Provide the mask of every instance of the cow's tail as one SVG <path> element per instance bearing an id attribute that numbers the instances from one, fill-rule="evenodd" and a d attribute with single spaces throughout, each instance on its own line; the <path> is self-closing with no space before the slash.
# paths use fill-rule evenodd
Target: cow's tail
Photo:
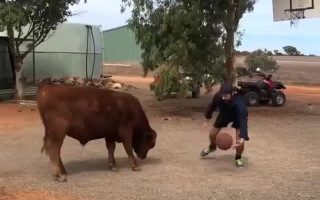
<path id="1" fill-rule="evenodd" d="M 43 139 L 43 143 L 44 142 L 42 147 L 41 149 L 41 153 L 43 153 L 46 148 L 44 147 L 46 147 L 47 139 L 49 135 L 47 134 L 49 134 L 48 131 L 45 117 L 44 113 L 39 109 L 41 119 L 44 125 L 45 130 L 45 134 Z"/>
<path id="2" fill-rule="evenodd" d="M 44 142 L 42 147 L 41 149 L 41 153 L 43 153 L 46 149 L 47 142 L 49 135 L 49 131 L 47 125 L 47 121 L 45 115 L 42 110 L 41 106 L 38 103 L 38 108 L 41 120 L 44 126 L 45 132 L 44 139 L 43 137 L 43 142 Z M 47 154 L 47 151 L 46 152 Z"/>

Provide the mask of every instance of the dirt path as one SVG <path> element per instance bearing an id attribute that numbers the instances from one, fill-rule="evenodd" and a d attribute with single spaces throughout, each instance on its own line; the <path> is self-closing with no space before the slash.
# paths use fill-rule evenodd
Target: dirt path
<path id="1" fill-rule="evenodd" d="M 288 102 L 284 108 L 262 107 L 249 109 L 249 127 L 250 141 L 246 145 L 245 156 L 246 166 L 243 170 L 234 167 L 234 151 L 219 151 L 205 159 L 199 159 L 199 153 L 208 143 L 208 130 L 201 127 L 203 120 L 203 112 L 212 95 L 203 95 L 198 99 L 155 101 L 145 79 L 117 77 L 121 79 L 136 85 L 139 89 L 128 91 L 138 97 L 143 104 L 152 125 L 159 135 L 156 148 L 151 151 L 147 160 L 141 161 L 142 171 L 135 173 L 130 170 L 127 158 L 122 146 L 117 144 L 116 157 L 121 172 L 115 173 L 107 171 L 107 153 L 104 142 L 100 140 L 92 142 L 83 148 L 77 141 L 67 138 L 62 149 L 62 155 L 63 161 L 69 173 L 69 182 L 61 184 L 54 182 L 50 174 L 48 157 L 39 153 L 42 145 L 43 128 L 40 122 L 36 108 L 32 106 L 20 106 L 0 103 L 0 186 L 8 188 L 11 192 L 18 191 L 32 191 L 58 200 L 62 193 L 64 198 L 101 200 L 110 199 L 237 199 L 289 199 L 320 199 L 320 150 L 319 146 L 320 136 L 320 101 L 317 97 L 320 93 L 317 89 L 290 87 L 288 91 Z M 0 200 L 6 199 L 0 192 Z M 301 97 L 301 91 L 308 95 Z M 27 197 L 18 200 L 32 199 Z"/>

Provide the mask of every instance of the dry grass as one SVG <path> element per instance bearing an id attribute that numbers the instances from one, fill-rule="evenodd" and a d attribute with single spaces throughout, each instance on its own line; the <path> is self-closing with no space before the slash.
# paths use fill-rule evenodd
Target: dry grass
<path id="1" fill-rule="evenodd" d="M 276 73 L 274 79 L 284 82 L 286 84 L 312 85 L 320 85 L 320 57 L 296 56 L 297 57 L 289 56 L 273 56 L 280 66 L 280 70 Z M 104 72 L 108 74 L 117 75 L 143 76 L 143 72 L 140 65 L 135 62 L 128 62 L 129 67 L 125 66 L 104 66 Z M 245 58 L 244 56 L 238 56 L 236 59 L 236 66 L 244 66 L 244 62 Z M 152 77 L 153 73 L 152 72 L 148 74 L 148 77 Z"/>

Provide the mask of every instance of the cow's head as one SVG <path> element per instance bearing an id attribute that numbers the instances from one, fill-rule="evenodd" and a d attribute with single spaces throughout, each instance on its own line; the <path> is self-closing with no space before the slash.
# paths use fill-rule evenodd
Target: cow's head
<path id="1" fill-rule="evenodd" d="M 149 130 L 141 131 L 136 131 L 133 136 L 133 147 L 136 154 L 140 159 L 144 159 L 147 157 L 148 151 L 154 147 L 156 143 L 157 133 L 152 129 L 147 129 Z"/>

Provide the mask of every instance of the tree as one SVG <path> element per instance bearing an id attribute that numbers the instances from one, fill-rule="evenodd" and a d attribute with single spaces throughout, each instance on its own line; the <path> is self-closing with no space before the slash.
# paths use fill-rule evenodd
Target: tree
<path id="1" fill-rule="evenodd" d="M 245 62 L 247 66 L 248 71 L 251 72 L 255 72 L 257 68 L 259 68 L 267 72 L 273 70 L 277 70 L 280 68 L 276 61 L 271 57 L 268 56 L 268 52 L 267 52 L 260 50 L 256 50 L 246 57 Z"/>
<path id="2" fill-rule="evenodd" d="M 9 39 L 9 51 L 13 56 L 13 60 L 15 72 L 16 86 L 16 97 L 20 99 L 23 97 L 24 91 L 24 75 L 23 60 L 32 50 L 47 39 L 49 34 L 57 28 L 58 24 L 65 22 L 67 18 L 72 15 L 72 14 L 68 7 L 80 2 L 80 0 L 54 0 L 56 1 L 48 0 L 11 0 L 4 3 L 0 3 L 0 31 L 6 31 Z M 21 50 L 24 45 L 24 51 Z"/>
<path id="3" fill-rule="evenodd" d="M 182 66 L 184 70 L 200 75 L 212 71 L 217 66 L 221 67 L 221 63 L 226 62 L 226 70 L 229 78 L 233 78 L 234 72 L 233 64 L 235 39 L 234 36 L 237 32 L 239 22 L 245 12 L 252 11 L 255 0 L 219 0 L 153 0 L 122 0 L 124 3 L 122 11 L 127 7 L 132 7 L 132 16 L 129 21 L 129 25 L 134 31 L 138 42 L 144 51 L 142 56 L 144 69 L 146 73 L 157 68 L 162 65 L 176 66 Z"/>
<path id="4" fill-rule="evenodd" d="M 234 38 L 234 34 L 237 32 L 240 20 L 243 16 L 244 13 L 253 11 L 256 0 L 221 0 L 219 4 L 219 8 L 218 10 L 223 18 L 223 25 L 225 29 L 226 34 L 224 38 L 224 44 L 225 56 L 226 60 L 227 78 L 232 81 L 234 81 L 236 77 L 235 71 L 234 68 L 234 45 L 235 43 Z"/>
<path id="5" fill-rule="evenodd" d="M 272 51 L 267 51 L 267 55 L 270 56 L 274 55 L 273 54 Z"/>
<path id="6" fill-rule="evenodd" d="M 216 1 L 188 0 L 171 1 L 167 0 L 159 1 L 157 5 L 151 0 L 144 0 L 132 1 L 123 0 L 127 3 L 134 3 L 133 8 L 132 17 L 129 21 L 129 25 L 135 32 L 137 41 L 141 46 L 144 51 L 142 55 L 142 64 L 146 75 L 149 70 L 154 70 L 161 66 L 168 66 L 178 68 L 182 68 L 184 72 L 192 74 L 194 80 L 198 80 L 203 74 L 212 72 L 216 66 L 223 62 L 223 45 L 221 38 L 223 33 L 220 14 L 216 14 L 214 10 L 209 8 L 216 5 Z"/>
<path id="7" fill-rule="evenodd" d="M 274 54 L 278 56 L 282 56 L 283 55 L 280 51 L 279 53 L 279 50 L 274 50 Z"/>
<path id="8" fill-rule="evenodd" d="M 291 46 L 286 46 L 284 47 L 283 48 L 283 49 L 287 55 L 293 56 L 297 56 L 301 55 L 301 52 L 296 49 L 298 48 Z"/>

